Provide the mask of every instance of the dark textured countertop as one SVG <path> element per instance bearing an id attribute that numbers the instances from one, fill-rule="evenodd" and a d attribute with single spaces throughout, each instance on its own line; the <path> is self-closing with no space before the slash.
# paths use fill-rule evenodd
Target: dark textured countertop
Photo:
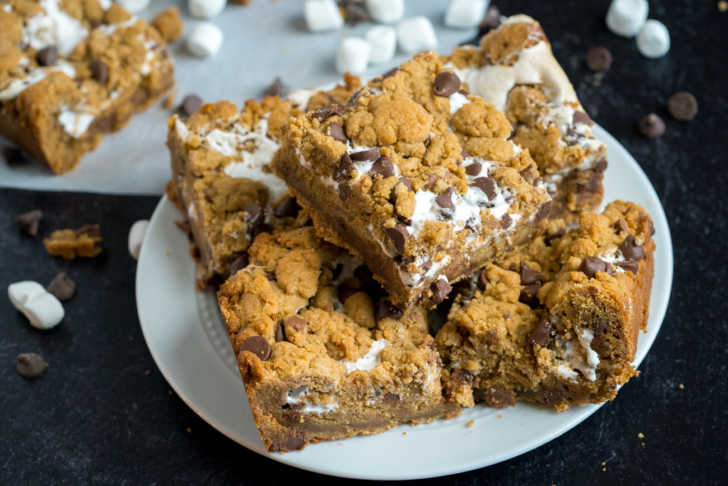
<path id="1" fill-rule="evenodd" d="M 728 468 L 728 312 L 727 271 L 728 206 L 726 166 L 728 64 L 724 50 L 728 45 L 728 13 L 719 13 L 716 1 L 651 2 L 651 17 L 665 22 L 672 34 L 672 50 L 666 58 L 648 61 L 637 52 L 634 41 L 617 37 L 606 30 L 603 20 L 609 2 L 501 1 L 505 13 L 526 12 L 541 21 L 559 58 L 591 116 L 625 145 L 643 167 L 658 192 L 670 222 L 675 250 L 675 276 L 671 302 L 660 334 L 640 369 L 642 374 L 623 388 L 615 402 L 606 405 L 576 428 L 534 451 L 488 468 L 428 482 L 440 484 L 664 484 L 725 484 Z M 174 394 L 156 368 L 142 338 L 134 302 L 135 263 L 125 249 L 128 229 L 135 220 L 150 217 L 157 198 L 0 190 L 0 288 L 23 278 L 47 283 L 62 269 L 78 282 L 78 294 L 65 305 L 67 316 L 61 327 L 42 333 L 30 328 L 6 298 L 0 298 L 0 484 L 234 484 L 281 484 L 311 480 L 321 484 L 338 484 L 340 480 L 299 471 L 260 457 L 227 439 L 201 420 Z M 106 251 L 96 260 L 67 263 L 46 256 L 40 240 L 21 235 L 14 224 L 15 214 L 41 207 L 46 214 L 41 230 L 101 221 Z M 677 90 L 693 91 L 700 103 L 700 114 L 690 123 L 671 120 L 663 107 L 668 97 Z M 15 355 L 30 351 L 40 352 L 51 364 L 46 374 L 35 382 L 26 381 L 15 373 Z M 616 57 L 611 70 L 600 81 L 584 67 L 583 56 L 588 46 L 607 45 Z M 646 141 L 635 131 L 638 117 L 653 110 L 665 118 L 668 132 L 658 141 Z"/>

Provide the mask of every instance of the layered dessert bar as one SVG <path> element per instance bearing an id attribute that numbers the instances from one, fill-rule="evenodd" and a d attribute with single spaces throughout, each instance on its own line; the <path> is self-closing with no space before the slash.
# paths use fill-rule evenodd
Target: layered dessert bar
<path id="1" fill-rule="evenodd" d="M 552 220 L 546 232 L 523 250 L 512 252 L 496 263 L 489 264 L 468 283 L 460 288 L 446 323 L 435 338 L 445 366 L 445 392 L 447 397 L 466 407 L 476 404 L 498 407 L 513 405 L 518 401 L 538 403 L 561 411 L 574 406 L 614 399 L 619 386 L 637 374 L 631 363 L 634 358 L 639 330 L 646 327 L 653 270 L 652 222 L 647 213 L 635 203 L 613 202 L 601 214 L 583 213 L 575 225 L 568 225 L 562 220 Z"/>
<path id="2" fill-rule="evenodd" d="M 446 58 L 426 51 L 385 75 L 374 79 L 343 104 L 331 104 L 292 118 L 282 145 L 273 162 L 274 171 L 287 182 L 300 204 L 309 209 L 318 233 L 326 239 L 349 250 L 363 260 L 389 294 L 394 304 L 402 308 L 418 303 L 426 305 L 438 304 L 447 296 L 453 283 L 483 266 L 500 251 L 528 240 L 537 232 L 552 203 L 545 189 L 536 187 L 539 170 L 527 151 L 510 139 L 512 127 L 504 114 L 482 98 L 465 92 L 457 75 L 445 66 Z"/>
<path id="3" fill-rule="evenodd" d="M 328 91 L 302 90 L 292 93 L 290 99 L 284 100 L 277 97 L 267 97 L 261 101 L 247 100 L 240 113 L 232 103 L 222 102 L 205 105 L 186 120 L 175 114 L 169 119 L 167 144 L 170 151 L 172 176 L 167 192 L 185 217 L 183 227 L 188 231 L 199 266 L 199 285 L 218 285 L 232 273 L 247 265 L 247 250 L 255 235 L 262 231 L 298 226 L 303 215 L 299 214 L 300 207 L 288 193 L 285 183 L 271 171 L 270 163 L 289 117 L 309 105 L 316 107 L 347 98 L 362 85 L 355 76 L 347 76 L 344 83 Z"/>
<path id="4" fill-rule="evenodd" d="M 160 34 L 145 21 L 132 16 L 117 4 L 106 0 L 0 0 L 0 134 L 9 138 L 34 157 L 46 163 L 54 173 L 61 174 L 74 169 L 84 154 L 96 148 L 103 134 L 122 128 L 134 114 L 146 108 L 173 86 L 173 60 Z"/>
<path id="5" fill-rule="evenodd" d="M 479 47 L 469 46 L 458 47 L 451 55 L 448 62 L 473 94 L 480 96 L 506 114 L 514 129 L 513 141 L 528 150 L 538 165 L 543 183 L 553 198 L 552 217 L 578 217 L 578 212 L 595 210 L 600 204 L 603 196 L 602 177 L 607 165 L 606 146 L 594 137 L 592 130 L 593 123 L 581 105 L 568 78 L 554 57 L 546 36 L 538 22 L 524 14 L 503 18 L 501 25 L 484 36 Z"/>
<path id="6" fill-rule="evenodd" d="M 460 407 L 443 399 L 441 383 L 442 366 L 433 339 L 428 332 L 426 311 L 415 306 L 403 313 L 391 304 L 366 268 L 343 250 L 320 240 L 310 225 L 288 231 L 258 234 L 249 251 L 250 264 L 236 273 L 219 288 L 218 300 L 238 362 L 250 407 L 266 448 L 273 453 L 299 449 L 310 443 L 376 433 L 400 424 L 417 424 L 457 414 Z"/>

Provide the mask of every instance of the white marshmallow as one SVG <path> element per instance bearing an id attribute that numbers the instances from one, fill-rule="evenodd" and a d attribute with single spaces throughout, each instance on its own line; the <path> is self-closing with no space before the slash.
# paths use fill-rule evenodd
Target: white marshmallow
<path id="1" fill-rule="evenodd" d="M 145 9 L 149 6 L 150 0 L 116 0 L 117 3 L 130 13 L 136 13 L 141 11 Z"/>
<path id="2" fill-rule="evenodd" d="M 376 22 L 385 23 L 390 23 L 398 21 L 403 17 L 404 11 L 404 0 L 367 0 L 366 3 L 368 10 L 371 16 Z"/>
<path id="3" fill-rule="evenodd" d="M 654 19 L 649 19 L 645 24 L 639 33 L 636 40 L 638 49 L 645 57 L 652 58 L 658 58 L 663 56 L 670 50 L 670 34 L 664 24 Z"/>
<path id="4" fill-rule="evenodd" d="M 128 247 L 130 255 L 136 260 L 139 258 L 142 244 L 149 222 L 148 220 L 139 220 L 132 225 L 128 236 Z"/>
<path id="5" fill-rule="evenodd" d="M 606 23 L 609 29 L 615 34 L 626 37 L 634 37 L 640 30 L 644 24 L 647 18 L 649 9 L 647 0 L 613 0 L 609 8 L 606 18 Z"/>
<path id="6" fill-rule="evenodd" d="M 205 57 L 213 55 L 219 50 L 223 40 L 223 32 L 215 25 L 208 22 L 201 22 L 194 26 L 187 40 L 187 49 L 193 54 L 200 57 Z"/>
<path id="7" fill-rule="evenodd" d="M 366 35 L 366 40 L 369 45 L 369 60 L 373 63 L 380 63 L 389 61 L 394 55 L 396 48 L 396 33 L 394 28 L 386 26 L 377 26 L 370 29 Z"/>
<path id="8" fill-rule="evenodd" d="M 445 22 L 446 26 L 464 28 L 477 26 L 483 18 L 486 9 L 489 2 L 485 0 L 450 0 L 449 6 L 445 16 Z"/>
<path id="9" fill-rule="evenodd" d="M 363 39 L 355 37 L 351 37 L 343 40 L 339 48 L 336 63 L 337 70 L 341 73 L 349 72 L 355 74 L 361 74 L 366 70 L 369 59 L 370 49 L 368 42 Z"/>
<path id="10" fill-rule="evenodd" d="M 48 292 L 41 284 L 33 281 L 20 281 L 12 284 L 8 286 L 8 294 L 9 298 L 18 311 L 24 314 L 32 326 L 38 329 L 46 330 L 54 327 L 59 324 L 64 317 L 65 313 L 62 305 L 56 297 Z"/>
<path id="11" fill-rule="evenodd" d="M 210 19 L 220 14 L 223 10 L 226 4 L 226 0 L 188 0 L 188 8 L 192 16 L 201 19 Z"/>
<path id="12" fill-rule="evenodd" d="M 418 16 L 401 21 L 396 27 L 399 45 L 402 50 L 407 53 L 411 53 L 417 51 L 436 48 L 438 43 L 432 24 L 426 17 Z"/>
<path id="13" fill-rule="evenodd" d="M 339 29 L 343 26 L 343 19 L 337 6 L 333 0 L 307 0 L 304 6 L 304 17 L 309 30 L 315 32 Z"/>

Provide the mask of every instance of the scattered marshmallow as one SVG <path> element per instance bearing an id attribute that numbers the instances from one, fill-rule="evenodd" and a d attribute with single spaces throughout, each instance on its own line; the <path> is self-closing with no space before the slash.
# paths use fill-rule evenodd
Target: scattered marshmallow
<path id="1" fill-rule="evenodd" d="M 438 43 L 432 24 L 426 17 L 418 16 L 401 21 L 397 26 L 396 30 L 400 48 L 407 53 L 411 53 L 417 51 L 436 48 Z"/>
<path id="2" fill-rule="evenodd" d="M 392 23 L 402 19 L 404 12 L 404 0 L 367 0 L 366 3 L 368 9 L 371 16 L 376 22 L 385 23 Z"/>
<path id="3" fill-rule="evenodd" d="M 351 37 L 343 40 L 340 46 L 336 61 L 336 68 L 341 73 L 349 72 L 355 74 L 362 74 L 366 69 L 369 61 L 370 51 L 369 43 L 365 40 L 357 37 Z"/>
<path id="4" fill-rule="evenodd" d="M 218 52 L 223 40 L 223 34 L 220 28 L 213 24 L 208 22 L 199 22 L 192 30 L 187 40 L 187 49 L 193 54 L 200 57 L 204 57 L 211 56 Z"/>
<path id="5" fill-rule="evenodd" d="M 333 0 L 306 0 L 304 7 L 304 14 L 306 23 L 310 31 L 316 32 L 340 29 L 343 25 L 344 21 L 336 4 Z"/>
<path id="6" fill-rule="evenodd" d="M 223 10 L 226 4 L 226 0 L 188 0 L 188 8 L 192 16 L 201 19 L 210 19 L 220 14 Z"/>
<path id="7" fill-rule="evenodd" d="M 668 29 L 660 22 L 650 18 L 645 24 L 639 33 L 636 40 L 638 49 L 645 57 L 652 58 L 658 58 L 664 56 L 670 50 L 670 35 Z"/>
<path id="8" fill-rule="evenodd" d="M 128 236 L 128 247 L 130 255 L 136 260 L 138 260 L 144 238 L 149 222 L 148 220 L 139 220 L 132 225 Z"/>
<path id="9" fill-rule="evenodd" d="M 465 28 L 477 26 L 483 18 L 487 5 L 488 1 L 484 0 L 450 0 L 449 6 L 445 16 L 445 24 L 450 27 Z"/>
<path id="10" fill-rule="evenodd" d="M 149 6 L 150 0 L 115 0 L 118 4 L 130 13 L 134 14 L 139 12 L 145 9 Z"/>
<path id="11" fill-rule="evenodd" d="M 60 301 L 40 284 L 33 281 L 20 281 L 12 284 L 8 286 L 8 297 L 19 312 L 23 313 L 33 327 L 43 330 L 51 329 L 60 323 L 65 314 L 64 309 Z"/>
<path id="12" fill-rule="evenodd" d="M 609 29 L 615 34 L 626 37 L 635 37 L 645 23 L 647 18 L 649 9 L 647 0 L 613 0 L 609 8 L 606 18 L 606 23 Z"/>
<path id="13" fill-rule="evenodd" d="M 394 28 L 386 26 L 377 26 L 370 29 L 366 35 L 366 40 L 369 45 L 369 61 L 373 63 L 381 63 L 386 62 L 393 58 L 396 48 L 396 33 Z"/>

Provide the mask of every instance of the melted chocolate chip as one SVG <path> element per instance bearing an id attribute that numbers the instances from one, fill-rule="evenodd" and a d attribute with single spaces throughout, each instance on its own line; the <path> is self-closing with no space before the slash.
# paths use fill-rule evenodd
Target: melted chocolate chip
<path id="1" fill-rule="evenodd" d="M 21 231 L 27 235 L 33 237 L 37 236 L 40 222 L 43 216 L 42 210 L 33 210 L 17 216 L 16 221 Z"/>
<path id="2" fill-rule="evenodd" d="M 376 147 L 372 149 L 365 150 L 349 154 L 351 160 L 356 161 L 374 161 L 380 158 L 380 151 Z"/>
<path id="3" fill-rule="evenodd" d="M 637 244 L 633 235 L 628 235 L 620 247 L 619 247 L 626 260 L 641 260 L 644 256 L 644 248 L 640 245 Z"/>
<path id="4" fill-rule="evenodd" d="M 352 160 L 348 154 L 344 153 L 340 159 L 339 164 L 334 170 L 333 175 L 334 180 L 340 183 L 349 179 L 354 168 Z"/>
<path id="5" fill-rule="evenodd" d="M 295 198 L 291 196 L 289 196 L 282 201 L 274 210 L 274 216 L 280 218 L 287 217 L 296 218 L 301 209 L 301 207 L 297 202 Z"/>
<path id="6" fill-rule="evenodd" d="M 479 177 L 474 179 L 470 187 L 476 187 L 480 189 L 485 193 L 489 200 L 496 198 L 495 181 L 492 177 Z"/>
<path id="7" fill-rule="evenodd" d="M 260 336 L 252 336 L 243 341 L 240 347 L 240 352 L 248 351 L 256 355 L 260 359 L 264 361 L 269 360 L 271 353 L 271 348 L 267 340 Z"/>
<path id="8" fill-rule="evenodd" d="M 448 97 L 457 92 L 461 84 L 459 77 L 455 73 L 448 71 L 443 71 L 436 75 L 433 88 L 433 93 L 437 96 Z"/>
<path id="9" fill-rule="evenodd" d="M 622 268 L 635 274 L 638 272 L 639 266 L 639 262 L 636 260 L 625 260 L 627 261 L 617 263 L 616 265 Z"/>
<path id="10" fill-rule="evenodd" d="M 394 168 L 393 164 L 389 158 L 382 156 L 373 164 L 370 173 L 372 177 L 376 175 L 380 175 L 384 178 L 386 178 L 394 176 Z"/>
<path id="11" fill-rule="evenodd" d="M 93 60 L 89 66 L 91 72 L 92 78 L 100 84 L 104 84 L 108 80 L 109 70 L 106 64 L 101 61 L 97 60 Z"/>
<path id="12" fill-rule="evenodd" d="M 540 284 L 532 284 L 524 287 L 521 291 L 519 297 L 519 301 L 530 306 L 530 307 L 534 308 L 539 306 L 538 293 L 540 288 Z"/>
<path id="13" fill-rule="evenodd" d="M 479 162 L 475 161 L 465 167 L 465 171 L 467 175 L 474 176 L 478 175 L 481 172 L 482 168 L 482 164 Z"/>
<path id="14" fill-rule="evenodd" d="M 430 289 L 432 292 L 432 303 L 436 305 L 444 301 L 452 289 L 452 287 L 449 282 L 443 279 L 439 279 L 432 283 Z"/>
<path id="15" fill-rule="evenodd" d="M 543 347 L 547 347 L 550 342 L 551 324 L 548 318 L 544 317 L 538 322 L 529 334 L 529 339 L 532 344 L 537 344 Z"/>
<path id="16" fill-rule="evenodd" d="M 295 315 L 288 318 L 286 324 L 291 327 L 298 332 L 303 332 L 306 328 L 307 324 L 307 320 Z"/>
<path id="17" fill-rule="evenodd" d="M 687 121 L 691 120 L 698 114 L 698 103 L 695 97 L 690 92 L 676 92 L 668 99 L 667 106 L 669 112 L 676 120 Z"/>
<path id="18" fill-rule="evenodd" d="M 452 196 L 454 191 L 452 186 L 445 191 L 439 194 L 436 198 L 436 203 L 442 208 L 447 209 L 453 211 L 455 207 L 452 200 Z"/>
<path id="19" fill-rule="evenodd" d="M 329 126 L 329 136 L 333 137 L 336 140 L 341 142 L 346 143 L 348 139 L 342 127 L 339 123 L 333 122 Z"/>
<path id="20" fill-rule="evenodd" d="M 59 56 L 58 48 L 52 45 L 47 47 L 43 48 L 36 53 L 36 60 L 40 66 L 45 67 L 55 65 L 58 60 Z"/>
<path id="21" fill-rule="evenodd" d="M 65 272 L 61 272 L 54 278 L 48 286 L 47 290 L 61 301 L 69 300 L 75 294 L 76 288 L 76 284 Z"/>
<path id="22" fill-rule="evenodd" d="M 520 277 L 522 285 L 526 285 L 533 284 L 540 281 L 542 276 L 541 272 L 536 271 L 527 266 L 524 262 L 520 262 Z"/>
<path id="23" fill-rule="evenodd" d="M 402 317 L 403 313 L 400 309 L 395 306 L 387 299 L 380 299 L 377 305 L 375 316 L 377 321 L 387 318 L 398 319 Z"/>
<path id="24" fill-rule="evenodd" d="M 385 228 L 385 233 L 389 238 L 398 253 L 401 254 L 404 252 L 406 242 L 409 237 L 409 234 L 404 224 L 399 223 L 392 227 Z"/>
<path id="25" fill-rule="evenodd" d="M 596 257 L 586 257 L 582 262 L 579 268 L 582 272 L 586 274 L 590 278 L 594 278 L 597 272 L 608 272 L 610 267 L 608 263 Z"/>

